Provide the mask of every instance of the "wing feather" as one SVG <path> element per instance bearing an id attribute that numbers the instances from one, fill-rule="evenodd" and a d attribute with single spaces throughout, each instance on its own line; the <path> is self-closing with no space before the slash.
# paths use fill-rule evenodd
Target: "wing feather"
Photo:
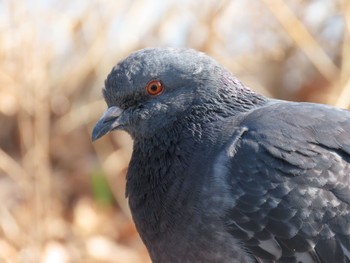
<path id="1" fill-rule="evenodd" d="M 232 191 L 235 200 L 234 207 L 228 212 L 230 233 L 242 241 L 258 260 L 265 262 L 320 262 L 324 263 L 349 262 L 350 237 L 350 112 L 321 105 L 302 103 L 285 103 L 279 102 L 251 112 L 241 121 L 239 129 L 245 131 L 226 148 L 233 152 L 228 153 L 228 162 Z"/>

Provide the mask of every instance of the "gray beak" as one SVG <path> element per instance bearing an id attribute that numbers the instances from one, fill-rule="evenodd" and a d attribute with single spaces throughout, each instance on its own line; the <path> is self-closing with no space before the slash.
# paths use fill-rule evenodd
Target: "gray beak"
<path id="1" fill-rule="evenodd" d="M 92 132 L 92 141 L 95 141 L 109 132 L 117 128 L 120 124 L 119 120 L 123 110 L 118 107 L 114 106 L 112 106 L 107 109 L 103 115 L 96 124 Z"/>

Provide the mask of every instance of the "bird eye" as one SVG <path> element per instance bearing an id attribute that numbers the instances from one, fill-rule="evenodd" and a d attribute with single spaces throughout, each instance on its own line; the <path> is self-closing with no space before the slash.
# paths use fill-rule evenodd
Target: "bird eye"
<path id="1" fill-rule="evenodd" d="M 164 87 L 162 83 L 158 80 L 154 80 L 150 82 L 149 82 L 147 86 L 146 90 L 149 95 L 157 95 L 162 93 L 164 89 Z"/>

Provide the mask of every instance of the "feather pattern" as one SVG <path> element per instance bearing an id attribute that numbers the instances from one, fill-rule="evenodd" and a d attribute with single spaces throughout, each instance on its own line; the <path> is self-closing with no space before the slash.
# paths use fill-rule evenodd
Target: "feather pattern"
<path id="1" fill-rule="evenodd" d="M 242 240 L 257 258 L 274 262 L 349 262 L 350 206 L 350 136 L 346 136 L 346 131 L 350 131 L 350 112 L 314 104 L 277 102 L 273 102 L 246 115 L 239 125 L 247 130 L 238 140 L 234 137 L 235 154 L 226 160 L 229 167 L 234 205 L 227 215 L 232 223 L 228 225 L 228 229 L 237 239 Z M 245 192 L 237 196 L 237 192 Z"/>

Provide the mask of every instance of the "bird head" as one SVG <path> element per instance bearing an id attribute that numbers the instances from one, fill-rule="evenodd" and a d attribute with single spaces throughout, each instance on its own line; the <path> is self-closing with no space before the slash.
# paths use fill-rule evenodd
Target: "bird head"
<path id="1" fill-rule="evenodd" d="M 112 130 L 121 129 L 126 131 L 133 137 L 150 137 L 165 127 L 170 127 L 177 120 L 185 119 L 195 107 L 207 105 L 207 110 L 220 111 L 219 109 L 215 109 L 214 105 L 220 107 L 225 98 L 229 101 L 235 96 L 239 84 L 233 76 L 213 59 L 203 53 L 188 49 L 158 48 L 148 48 L 133 53 L 114 67 L 106 79 L 103 94 L 108 108 L 96 125 L 93 130 L 92 139 L 96 140 Z"/>

